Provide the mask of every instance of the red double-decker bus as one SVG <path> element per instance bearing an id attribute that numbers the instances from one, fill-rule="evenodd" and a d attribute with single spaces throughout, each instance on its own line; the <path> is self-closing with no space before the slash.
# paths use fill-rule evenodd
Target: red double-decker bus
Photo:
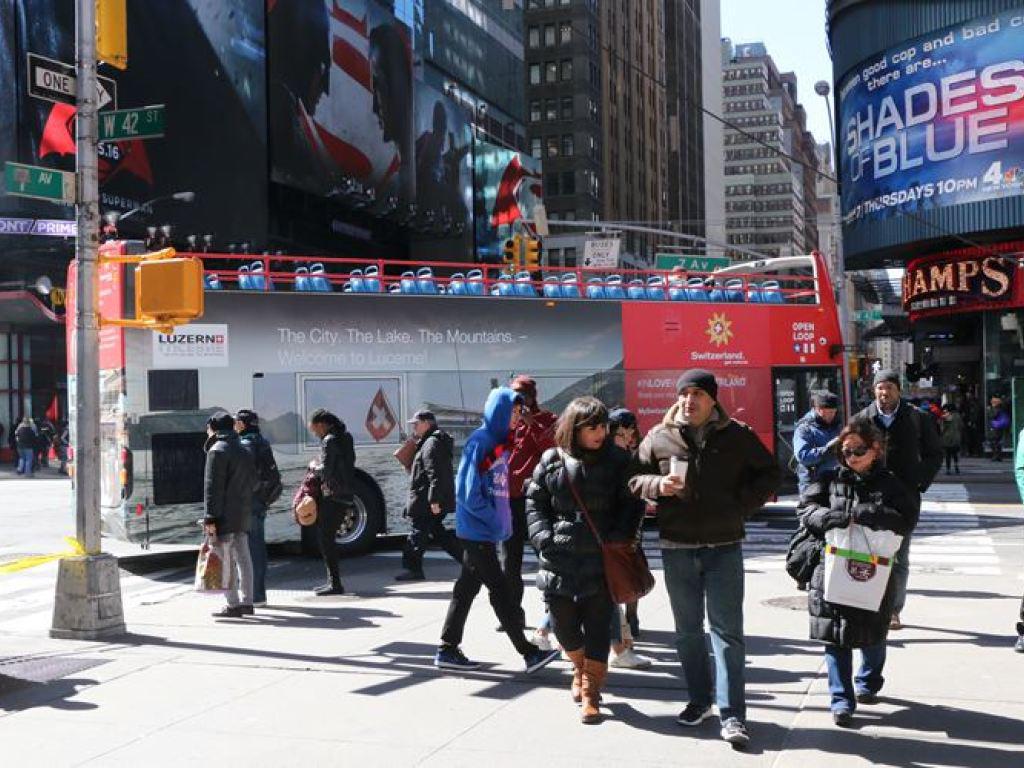
<path id="1" fill-rule="evenodd" d="M 542 406 L 557 412 L 573 397 L 592 393 L 610 406 L 623 405 L 637 413 L 642 430 L 655 424 L 676 397 L 675 383 L 682 370 L 699 366 L 714 371 L 720 382 L 719 399 L 728 412 L 750 425 L 788 468 L 794 424 L 808 410 L 810 391 L 823 387 L 841 393 L 841 338 L 833 290 L 823 259 L 818 254 L 737 264 L 712 273 L 543 268 L 542 272 L 509 274 L 502 266 L 404 263 L 345 259 L 198 254 L 206 265 L 206 307 L 203 319 L 167 334 L 105 327 L 101 338 L 103 517 L 106 533 L 131 540 L 186 541 L 197 539 L 195 521 L 201 512 L 204 423 L 214 410 L 256 409 L 289 486 L 297 485 L 318 444 L 304 429 L 309 412 L 324 406 L 343 418 L 357 443 L 357 504 L 338 535 L 344 551 L 364 551 L 381 531 L 401 529 L 408 476 L 391 454 L 402 443 L 405 420 L 419 408 L 430 408 L 459 444 L 478 424 L 487 391 L 522 372 L 537 378 Z M 106 316 L 130 316 L 131 270 L 118 265 L 102 266 L 100 303 Z M 301 533 L 290 517 L 287 492 L 267 517 L 269 541 L 297 540 Z M 140 249 L 128 242 L 104 246 L 122 252 Z M 69 343 L 69 369 L 74 376 L 73 343 Z"/>

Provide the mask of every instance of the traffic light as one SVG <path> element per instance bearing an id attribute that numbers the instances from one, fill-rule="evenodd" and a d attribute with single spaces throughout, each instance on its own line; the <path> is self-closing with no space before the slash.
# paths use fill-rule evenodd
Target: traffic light
<path id="1" fill-rule="evenodd" d="M 128 65 L 127 44 L 127 27 L 126 0 L 96 0 L 96 58 L 120 70 L 126 70 Z"/>
<path id="2" fill-rule="evenodd" d="M 521 235 L 516 234 L 512 237 L 505 240 L 503 246 L 503 250 L 502 257 L 505 264 L 515 265 L 518 263 L 521 244 Z"/>
<path id="3" fill-rule="evenodd" d="M 135 269 L 135 286 L 136 320 L 161 329 L 168 329 L 174 326 L 184 324 L 202 316 L 204 308 L 203 262 L 197 258 L 165 258 L 140 261 Z"/>
<path id="4" fill-rule="evenodd" d="M 529 238 L 526 242 L 525 265 L 525 269 L 530 270 L 535 270 L 539 268 L 542 254 L 542 242 L 540 238 Z"/>

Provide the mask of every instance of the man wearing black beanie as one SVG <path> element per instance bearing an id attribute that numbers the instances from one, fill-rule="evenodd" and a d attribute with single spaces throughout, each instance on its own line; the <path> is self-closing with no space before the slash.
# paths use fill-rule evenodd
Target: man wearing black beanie
<path id="1" fill-rule="evenodd" d="M 781 474 L 774 458 L 749 427 L 729 417 L 718 401 L 718 384 L 713 373 L 702 369 L 684 371 L 677 384 L 678 400 L 640 444 L 629 485 L 633 494 L 656 504 L 665 578 L 676 625 L 678 652 L 688 685 L 690 701 L 676 720 L 683 726 L 696 726 L 712 715 L 712 703 L 718 704 L 722 738 L 738 747 L 749 742 L 745 724 L 745 643 L 743 620 L 744 569 L 741 543 L 745 535 L 745 522 L 776 492 Z M 713 687 L 704 630 L 705 604 L 718 674 Z"/>
<path id="2" fill-rule="evenodd" d="M 884 436 L 884 463 L 907 487 L 916 501 L 919 510 L 921 495 L 931 484 L 941 465 L 943 454 L 937 428 L 932 417 L 927 417 L 901 397 L 899 373 L 890 369 L 882 369 L 875 374 L 873 381 L 875 401 L 857 415 L 872 420 Z M 900 616 L 905 605 L 909 575 L 909 553 L 911 536 L 909 531 L 904 537 L 901 546 L 896 555 L 892 570 L 896 593 L 890 627 L 896 630 L 902 628 Z"/>

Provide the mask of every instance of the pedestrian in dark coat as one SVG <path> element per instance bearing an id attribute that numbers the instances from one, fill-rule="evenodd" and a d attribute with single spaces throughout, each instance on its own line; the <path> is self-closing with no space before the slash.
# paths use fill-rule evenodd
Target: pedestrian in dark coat
<path id="1" fill-rule="evenodd" d="M 235 416 L 235 429 L 242 445 L 253 457 L 256 471 L 252 499 L 252 515 L 249 536 L 250 551 L 253 564 L 254 594 L 254 605 L 258 607 L 267 605 L 266 578 L 268 560 L 265 533 L 266 519 L 269 505 L 279 498 L 283 490 L 280 472 L 277 466 L 272 447 L 260 430 L 258 413 L 248 409 L 241 409 Z"/>
<path id="2" fill-rule="evenodd" d="M 798 513 L 804 526 L 824 544 L 826 531 L 856 523 L 876 530 L 887 530 L 905 536 L 916 526 L 919 506 L 915 497 L 891 471 L 885 468 L 882 435 L 870 420 L 855 417 L 839 435 L 840 469 L 811 484 L 802 498 Z M 890 578 L 878 611 L 869 611 L 828 602 L 824 598 L 825 557 L 821 557 L 813 573 L 808 591 L 808 608 L 810 616 L 810 638 L 825 642 L 832 712 L 836 725 L 847 726 L 857 703 L 874 703 L 884 682 L 882 674 L 886 656 L 885 643 L 895 599 L 896 583 Z M 862 652 L 862 665 L 854 680 L 852 667 L 852 651 L 855 647 Z"/>
<path id="3" fill-rule="evenodd" d="M 607 588 L 601 546 L 587 520 L 587 514 L 603 540 L 634 540 L 643 507 L 627 488 L 630 455 L 608 440 L 608 411 L 600 401 L 590 396 L 573 399 L 560 417 L 556 431 L 557 448 L 546 450 L 537 466 L 527 492 L 527 509 L 530 540 L 539 554 L 538 588 L 542 591 L 553 621 L 555 634 L 574 667 L 572 698 L 583 701 L 583 722 L 596 722 L 600 717 L 598 703 L 607 668 L 613 605 Z"/>
<path id="4" fill-rule="evenodd" d="M 14 439 L 18 457 L 17 474 L 33 478 L 36 462 L 36 452 L 39 436 L 32 419 L 26 416 L 21 421 L 14 433 Z"/>
<path id="5" fill-rule="evenodd" d="M 837 419 L 839 403 L 838 397 L 833 393 L 822 390 L 812 394 L 812 408 L 796 425 L 793 442 L 794 455 L 797 462 L 798 489 L 801 493 L 816 479 L 819 474 L 834 470 L 837 466 L 834 448 L 836 439 L 841 428 L 841 422 Z"/>
<path id="6" fill-rule="evenodd" d="M 412 526 L 403 550 L 402 562 L 404 570 L 395 577 L 398 581 L 424 580 L 425 576 L 423 569 L 423 554 L 431 542 L 438 543 L 453 559 L 461 563 L 462 549 L 454 532 L 444 526 L 444 517 L 455 509 L 453 454 L 454 439 L 449 434 L 439 429 L 434 414 L 427 410 L 420 410 L 410 419 L 416 439 L 416 450 L 410 470 L 410 490 L 405 512 Z"/>
<path id="7" fill-rule="evenodd" d="M 310 466 L 320 478 L 321 496 L 318 503 L 316 526 L 319 546 L 330 582 L 316 589 L 315 593 L 320 596 L 344 594 L 345 590 L 340 578 L 336 536 L 344 516 L 353 505 L 355 461 L 354 442 L 344 423 L 334 414 L 324 409 L 318 409 L 310 415 L 309 429 L 321 442 L 319 458 Z"/>
<path id="8" fill-rule="evenodd" d="M 923 413 L 901 397 L 899 374 L 895 371 L 883 369 L 874 376 L 875 402 L 856 415 L 870 419 L 883 435 L 883 462 L 907 488 L 919 507 L 921 495 L 927 490 L 941 466 L 943 454 L 937 427 L 933 418 Z M 901 615 L 905 606 L 909 576 L 909 557 L 911 536 L 909 530 L 896 556 L 893 571 L 896 593 L 891 629 L 901 629 Z"/>
<path id="9" fill-rule="evenodd" d="M 232 567 L 226 608 L 214 615 L 220 617 L 236 617 L 253 614 L 253 570 L 248 538 L 252 509 L 252 494 L 256 476 L 255 463 L 250 453 L 243 447 L 234 429 L 234 416 L 221 412 L 211 417 L 207 423 L 208 440 L 205 445 L 206 457 L 204 477 L 204 493 L 205 513 L 203 521 L 207 535 L 217 540 L 228 550 Z"/>

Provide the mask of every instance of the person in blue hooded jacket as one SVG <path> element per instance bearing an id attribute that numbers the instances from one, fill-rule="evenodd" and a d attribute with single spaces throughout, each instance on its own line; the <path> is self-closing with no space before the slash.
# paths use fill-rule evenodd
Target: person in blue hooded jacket
<path id="1" fill-rule="evenodd" d="M 507 458 L 510 434 L 522 414 L 523 404 L 522 396 L 510 388 L 502 387 L 491 391 L 486 401 L 482 426 L 473 432 L 465 443 L 456 479 L 456 534 L 463 548 L 462 570 L 454 586 L 434 664 L 440 669 L 469 670 L 480 668 L 480 664 L 469 660 L 460 649 L 466 621 L 473 602 L 482 585 L 487 588 L 492 607 L 506 634 L 525 661 L 527 674 L 538 670 L 560 656 L 557 650 L 543 651 L 526 639 L 519 618 L 519 610 L 512 597 L 498 559 L 497 547 L 511 536 L 512 529 Z"/>
<path id="2" fill-rule="evenodd" d="M 812 393 L 812 409 L 797 423 L 793 443 L 794 455 L 797 462 L 798 487 L 800 495 L 824 473 L 839 469 L 834 449 L 842 425 L 837 417 L 839 401 L 836 395 L 826 390 L 821 390 Z"/>

